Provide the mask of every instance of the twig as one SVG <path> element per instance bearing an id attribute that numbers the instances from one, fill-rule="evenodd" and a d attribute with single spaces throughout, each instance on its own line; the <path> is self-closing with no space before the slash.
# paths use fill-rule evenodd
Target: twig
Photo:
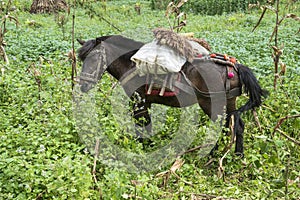
<path id="1" fill-rule="evenodd" d="M 275 132 L 281 125 L 285 120 L 293 118 L 297 118 L 300 117 L 300 114 L 296 115 L 293 115 L 289 116 L 289 115 L 282 118 L 278 121 L 276 127 L 275 125 L 274 130 L 272 134 L 276 133 Z"/>
<path id="2" fill-rule="evenodd" d="M 99 187 L 98 188 L 100 195 L 100 200 L 102 200 L 103 199 L 102 192 L 101 188 L 98 185 L 98 183 L 96 175 L 96 167 L 99 154 L 99 146 L 100 142 L 98 137 L 96 140 L 95 150 L 94 161 L 92 173 L 94 180 L 95 184 Z"/>
<path id="3" fill-rule="evenodd" d="M 73 11 L 72 22 L 72 58 L 71 56 L 72 62 L 72 71 L 71 75 L 72 85 L 72 92 L 74 88 L 75 83 L 74 85 L 74 77 L 77 76 L 76 63 L 77 63 L 76 61 L 75 44 L 75 16 L 76 12 L 75 14 L 76 6 L 76 0 L 74 0 L 74 7 L 75 7 Z"/>
<path id="4" fill-rule="evenodd" d="M 93 168 L 92 172 L 94 180 L 97 185 L 98 182 L 96 176 L 96 167 L 97 161 L 99 154 L 99 147 L 100 141 L 99 143 L 99 138 L 97 138 L 96 141 L 95 149 L 94 162 Z"/>
<path id="5" fill-rule="evenodd" d="M 215 144 L 211 143 L 207 143 L 209 144 L 205 144 L 198 146 L 197 146 L 188 150 L 184 152 L 179 154 L 179 156 L 181 156 L 187 153 L 189 153 L 200 149 L 208 147 Z"/>
<path id="6" fill-rule="evenodd" d="M 192 186 L 194 185 L 190 182 L 184 180 L 180 177 L 174 172 L 171 172 L 175 177 L 183 182 L 188 185 Z"/>
<path id="7" fill-rule="evenodd" d="M 211 158 L 208 162 L 204 164 L 204 167 L 207 167 L 208 166 L 215 161 L 215 158 Z"/>
<path id="8" fill-rule="evenodd" d="M 103 20 L 114 28 L 120 32 L 122 32 L 122 30 L 117 27 L 109 21 L 102 16 L 98 16 L 99 18 Z"/>
<path id="9" fill-rule="evenodd" d="M 262 14 L 259 20 L 253 29 L 252 32 L 254 32 L 254 30 L 258 27 L 264 16 L 266 12 L 267 8 L 268 7 L 263 7 L 263 9 L 264 9 Z"/>
<path id="10" fill-rule="evenodd" d="M 224 174 L 224 170 L 225 172 L 223 165 L 223 161 L 224 159 L 230 151 L 230 149 L 228 149 L 219 161 L 218 173 L 218 177 L 220 178 L 224 177 L 225 179 Z"/>
<path id="11" fill-rule="evenodd" d="M 9 64 L 9 60 L 6 53 L 5 49 L 1 44 L 0 47 L 0 52 L 2 52 L 4 60 L 5 61 L 8 66 Z"/>
<path id="12" fill-rule="evenodd" d="M 221 178 L 223 177 L 225 179 L 224 175 L 224 171 L 223 162 L 224 159 L 230 151 L 230 150 L 232 147 L 235 140 L 234 129 L 234 115 L 232 115 L 230 121 L 231 138 L 230 144 L 225 148 L 227 149 L 225 153 L 219 161 L 218 173 L 218 177 Z"/>
<path id="13" fill-rule="evenodd" d="M 253 109 L 253 112 L 252 110 L 254 118 L 257 124 L 260 131 L 262 131 L 262 128 L 258 117 L 257 113 L 255 109 Z"/>
<path id="14" fill-rule="evenodd" d="M 118 81 L 114 81 L 116 82 L 113 82 L 112 86 L 108 93 L 108 95 L 111 95 L 113 91 L 117 86 L 119 82 Z M 112 79 L 111 81 L 113 81 Z"/>
<path id="15" fill-rule="evenodd" d="M 281 130 L 280 129 L 276 129 L 276 131 L 280 132 L 279 133 L 290 141 L 300 146 L 300 142 L 293 138 L 289 136 Z"/>
<path id="16" fill-rule="evenodd" d="M 273 33 L 270 40 L 271 42 L 273 35 L 275 35 L 275 39 L 274 40 L 275 44 L 275 48 L 273 47 L 275 53 L 274 58 L 275 73 L 274 80 L 274 89 L 276 89 L 277 85 L 277 79 L 279 78 L 278 71 L 278 67 L 281 54 L 282 56 L 282 52 L 278 47 L 278 29 L 280 24 L 279 23 L 279 1 L 281 0 L 277 0 L 276 7 L 276 22 Z"/>
<path id="17" fill-rule="evenodd" d="M 276 111 L 272 108 L 266 105 L 262 105 L 263 108 L 266 109 L 267 109 L 273 112 L 274 113 L 278 112 Z"/>
<path id="18" fill-rule="evenodd" d="M 272 134 L 273 136 L 277 130 L 278 133 L 279 131 L 279 133 L 290 141 L 300 146 L 300 142 L 293 138 L 289 136 L 281 130 L 279 128 L 284 121 L 288 119 L 295 118 L 296 118 L 300 117 L 300 114 L 297 115 L 287 116 L 286 116 L 282 118 L 279 120 L 274 128 L 274 130 Z"/>
<path id="19" fill-rule="evenodd" d="M 176 174 L 176 170 L 180 169 L 183 164 L 184 164 L 184 160 L 182 160 L 178 157 L 170 169 L 166 171 L 158 173 L 157 175 L 156 173 L 156 177 L 163 177 L 163 185 L 165 188 L 167 184 L 171 174 L 175 176 L 178 179 L 191 186 L 192 186 L 194 185 L 190 182 L 184 180 Z"/>
<path id="20" fill-rule="evenodd" d="M 43 191 L 39 193 L 37 197 L 35 199 L 37 200 L 42 199 L 43 194 L 46 192 L 47 192 L 47 190 L 43 190 Z"/>

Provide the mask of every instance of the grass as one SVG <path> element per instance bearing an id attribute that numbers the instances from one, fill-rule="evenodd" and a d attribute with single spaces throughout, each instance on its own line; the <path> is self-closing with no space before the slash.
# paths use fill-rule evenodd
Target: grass
<path id="1" fill-rule="evenodd" d="M 197 151 L 181 156 L 185 163 L 176 172 L 179 177 L 171 174 L 165 186 L 162 185 L 164 178 L 155 175 L 171 168 L 172 163 L 158 167 L 151 172 L 132 174 L 123 169 L 121 164 L 114 168 L 108 166 L 103 162 L 97 162 L 96 172 L 93 177 L 93 156 L 86 151 L 86 146 L 80 139 L 78 125 L 74 119 L 71 85 L 71 64 L 66 55 L 71 48 L 71 16 L 66 26 L 67 31 L 64 38 L 61 30 L 57 25 L 52 15 L 31 15 L 20 9 L 11 14 L 17 16 L 20 23 L 18 28 L 8 22 L 8 32 L 6 33 L 7 51 L 11 64 L 7 65 L 0 60 L 0 67 L 5 70 L 0 76 L 0 139 L 0 184 L 5 187 L 0 187 L 0 199 L 99 199 L 100 195 L 104 199 L 196 199 L 215 197 L 242 199 L 299 199 L 299 146 L 283 137 L 277 132 L 273 134 L 274 128 L 279 119 L 286 116 L 299 114 L 299 38 L 297 22 L 291 20 L 284 23 L 280 28 L 280 43 L 285 44 L 283 61 L 287 66 L 287 72 L 280 80 L 280 87 L 273 91 L 273 65 L 269 40 L 274 22 L 274 16 L 269 14 L 255 32 L 251 32 L 261 13 L 258 9 L 247 13 L 236 13 L 219 16 L 205 16 L 188 14 L 187 32 L 194 32 L 197 37 L 205 38 L 216 52 L 226 53 L 237 57 L 240 61 L 253 69 L 262 86 L 271 92 L 270 96 L 257 111 L 262 128 L 258 128 L 251 113 L 243 114 L 246 125 L 245 130 L 245 157 L 242 159 L 235 157 L 233 153 L 228 154 L 223 164 L 225 173 L 223 178 L 218 178 L 218 164 L 217 159 L 223 156 L 221 150 L 217 151 L 215 161 L 206 168 L 207 157 L 201 158 Z M 163 11 L 152 11 L 148 1 L 141 2 L 142 14 L 138 16 L 133 8 L 135 2 L 123 1 L 112 2 L 108 1 L 106 13 L 94 4 L 98 11 L 92 19 L 88 17 L 85 10 L 78 8 L 76 12 L 76 38 L 89 39 L 102 35 L 121 34 L 109 24 L 99 19 L 96 14 L 103 16 L 120 29 L 124 35 L 146 42 L 152 39 L 151 30 L 156 27 L 168 27 Z M 128 151 L 138 152 L 142 155 L 147 155 L 147 151 L 129 135 L 123 135 L 117 124 L 105 126 L 111 140 L 123 147 Z M 299 141 L 299 118 L 286 120 L 279 129 Z M 110 109 L 109 104 L 104 102 L 105 94 L 97 93 L 99 112 Z M 163 127 L 162 136 L 156 135 L 156 142 L 159 146 L 168 140 L 168 127 Z M 111 78 L 106 75 L 98 86 L 106 92 L 111 86 Z M 207 117 L 200 115 L 199 119 L 204 120 L 203 125 L 207 125 Z M 246 101 L 246 96 L 239 98 L 239 105 Z M 169 115 L 168 124 L 177 119 Z M 199 142 L 196 138 L 191 147 L 197 146 Z M 177 112 L 166 108 L 160 108 L 172 113 Z M 30 25 L 28 21 L 34 21 L 35 25 Z M 110 154 L 115 149 L 107 149 Z M 221 142 L 221 149 L 226 144 Z M 229 140 L 224 137 L 225 142 Z"/>

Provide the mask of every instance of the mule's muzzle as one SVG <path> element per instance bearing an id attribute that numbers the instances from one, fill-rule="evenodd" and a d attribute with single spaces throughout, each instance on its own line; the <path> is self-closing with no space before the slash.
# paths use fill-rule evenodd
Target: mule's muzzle
<path id="1" fill-rule="evenodd" d="M 85 93 L 88 92 L 89 89 L 88 90 L 89 86 L 88 88 L 88 84 L 85 83 L 81 85 L 80 84 L 80 88 L 81 92 Z"/>
<path id="2" fill-rule="evenodd" d="M 94 84 L 95 83 L 91 82 L 80 79 L 79 83 L 81 92 L 86 93 L 93 88 Z"/>

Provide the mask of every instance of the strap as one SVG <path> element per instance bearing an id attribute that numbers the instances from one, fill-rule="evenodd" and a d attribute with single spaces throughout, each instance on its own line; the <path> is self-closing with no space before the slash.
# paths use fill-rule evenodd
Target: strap
<path id="1" fill-rule="evenodd" d="M 124 85 L 135 76 L 139 73 L 137 69 L 135 68 L 134 68 L 130 70 L 125 73 L 119 81 L 121 85 Z"/>
<path id="2" fill-rule="evenodd" d="M 191 95 L 195 95 L 195 91 L 194 88 L 186 84 L 182 83 L 178 81 L 174 81 L 174 86 L 187 93 Z"/>
<path id="3" fill-rule="evenodd" d="M 229 99 L 236 97 L 241 95 L 242 93 L 241 87 L 238 87 L 234 88 L 230 90 L 226 93 L 226 98 Z"/>

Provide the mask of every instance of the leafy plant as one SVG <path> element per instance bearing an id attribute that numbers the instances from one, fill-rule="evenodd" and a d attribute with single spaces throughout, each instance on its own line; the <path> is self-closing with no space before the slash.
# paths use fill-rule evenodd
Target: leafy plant
<path id="1" fill-rule="evenodd" d="M 281 19 L 279 19 L 280 12 L 279 8 L 280 10 L 279 4 L 280 6 L 280 0 L 272 0 L 274 1 L 269 1 L 267 5 L 263 6 L 262 5 L 263 10 L 262 14 L 258 22 L 254 28 L 253 31 L 258 27 L 265 14 L 267 10 L 270 10 L 274 12 L 276 17 L 275 25 L 272 33 L 270 38 L 270 42 L 274 41 L 274 46 L 272 46 L 273 51 L 273 55 L 272 55 L 274 62 L 274 89 L 276 89 L 277 83 L 277 81 L 280 76 L 280 75 L 284 75 L 286 70 L 286 65 L 282 62 L 280 60 L 281 55 L 282 57 L 283 51 L 283 45 L 282 43 L 280 48 L 278 43 L 279 38 L 279 36 L 278 32 L 281 24 L 284 20 L 290 18 L 300 22 L 300 17 L 292 13 L 284 14 L 283 15 Z M 296 2 L 292 1 L 285 6 L 284 11 L 288 9 L 287 8 L 295 3 Z M 281 66 L 281 70 L 279 73 L 279 64 Z M 275 8 L 271 5 L 275 4 Z M 300 29 L 299 28 L 298 33 L 300 33 Z"/>
<path id="2" fill-rule="evenodd" d="M 299 191 L 300 177 L 299 165 L 300 155 L 299 145 L 287 139 L 277 131 L 273 133 L 277 123 L 286 116 L 296 116 L 300 114 L 299 97 L 299 40 L 295 35 L 299 28 L 291 20 L 284 20 L 280 26 L 278 45 L 285 43 L 285 53 L 281 58 L 288 68 L 275 92 L 273 88 L 273 62 L 269 55 L 273 52 L 269 47 L 269 37 L 274 23 L 273 16 L 266 11 L 264 19 L 260 23 L 261 28 L 251 32 L 261 14 L 259 9 L 247 14 L 241 12 L 214 17 L 196 15 L 189 12 L 189 23 L 182 29 L 196 33 L 195 37 L 203 37 L 209 42 L 215 52 L 227 53 L 236 56 L 240 62 L 249 66 L 255 73 L 260 83 L 271 91 L 270 97 L 265 100 L 263 107 L 257 110 L 260 127 L 256 123 L 252 115 L 244 114 L 245 128 L 245 157 L 241 159 L 234 156 L 232 149 L 222 161 L 223 171 L 223 178 L 218 177 L 219 158 L 224 155 L 222 151 L 230 142 L 230 138 L 223 136 L 215 157 L 199 158 L 201 139 L 207 128 L 208 118 L 200 111 L 199 118 L 199 133 L 195 138 L 190 147 L 193 151 L 180 155 L 183 164 L 175 170 L 176 176 L 172 171 L 173 161 L 168 165 L 157 166 L 153 171 L 142 173 L 129 173 L 117 162 L 114 167 L 109 167 L 100 156 L 95 158 L 93 154 L 87 151 L 87 144 L 83 142 L 79 136 L 79 126 L 74 120 L 72 96 L 71 64 L 66 55 L 72 47 L 70 38 L 66 33 L 66 40 L 61 39 L 61 30 L 50 15 L 30 15 L 22 10 L 22 5 L 28 5 L 28 1 L 19 1 L 16 7 L 21 10 L 16 13 L 20 26 L 17 30 L 14 23 L 7 23 L 5 37 L 8 44 L 5 49 L 10 59 L 10 67 L 0 72 L 0 185 L 6 187 L 0 187 L 0 199 L 162 199 L 201 199 L 205 198 L 226 199 L 297 199 L 300 195 Z M 138 152 L 142 156 L 168 143 L 172 137 L 172 133 L 178 131 L 180 111 L 163 107 L 152 110 L 152 114 L 163 118 L 163 112 L 167 113 L 164 126 L 160 126 L 160 134 L 153 136 L 154 146 L 143 146 L 134 140 L 131 133 L 114 120 L 109 120 L 108 115 L 112 114 L 113 106 L 112 89 L 116 81 L 106 73 L 98 85 L 101 90 L 95 94 L 97 117 L 94 121 L 103 123 L 103 128 L 107 137 L 125 152 Z M 95 13 L 103 16 L 121 29 L 130 31 L 132 38 L 147 41 L 153 39 L 145 33 L 155 27 L 168 26 L 168 22 L 163 18 L 165 11 L 151 10 L 150 1 L 139 1 L 143 9 L 142 15 L 137 15 L 134 9 L 135 1 L 120 1 L 106 1 L 106 11 L 98 4 L 93 2 Z M 97 16 L 90 19 L 86 9 L 79 7 L 76 11 L 75 38 L 89 39 L 99 36 L 119 33 L 110 24 L 100 20 Z M 300 141 L 299 128 L 299 117 L 284 119 L 278 128 L 295 141 Z M 288 11 L 299 17 L 299 1 Z M 240 96 L 238 102 L 238 106 L 247 100 L 246 96 Z M 25 24 L 33 19 L 40 26 L 32 26 Z M 107 148 L 104 153 L 109 157 L 115 149 Z M 120 99 L 122 108 L 127 109 L 129 105 Z M 5 63 L 1 60 L 0 67 L 4 69 Z M 68 22 L 66 32 L 71 30 Z M 188 128 L 190 124 L 184 124 L 183 128 Z M 79 44 L 75 43 L 73 48 L 78 48 Z M 163 182 L 169 173 L 168 181 Z M 164 176 L 155 176 L 163 172 Z M 115 158 L 110 156 L 112 162 Z"/>
<path id="3" fill-rule="evenodd" d="M 192 12 L 196 14 L 207 15 L 221 15 L 225 13 L 229 13 L 241 11 L 246 11 L 250 5 L 252 7 L 258 3 L 260 4 L 264 2 L 266 1 L 264 0 L 260 0 L 258 1 L 252 0 L 203 0 L 189 0 L 183 8 L 186 12 Z M 155 0 L 151 0 L 151 5 L 152 9 L 165 9 L 168 5 L 167 1 Z M 181 1 L 170 1 L 170 3 L 176 4 L 177 3 Z"/>
<path id="4" fill-rule="evenodd" d="M 181 29 L 185 26 L 186 26 L 186 17 L 187 17 L 185 13 L 180 11 L 181 7 L 189 0 L 182 0 L 175 4 L 174 2 L 170 2 L 167 7 L 165 16 L 167 17 L 171 30 L 176 30 L 176 32 L 180 32 Z M 172 26 L 172 24 L 170 20 L 170 16 L 171 16 L 174 15 L 174 21 Z"/>
<path id="5" fill-rule="evenodd" d="M 12 4 L 11 0 L 9 0 L 7 3 L 4 16 L 1 19 L 0 24 L 1 22 L 0 33 L 0 57 L 2 57 L 8 66 L 9 62 L 9 60 L 5 50 L 6 43 L 5 40 L 5 35 L 7 31 L 6 25 L 7 21 L 8 20 L 13 21 L 13 23 L 17 26 L 18 26 L 18 22 L 17 18 L 11 15 L 10 16 L 9 10 L 13 9 L 12 8 Z M 4 4 L 0 5 L 3 6 L 3 5 Z"/>

